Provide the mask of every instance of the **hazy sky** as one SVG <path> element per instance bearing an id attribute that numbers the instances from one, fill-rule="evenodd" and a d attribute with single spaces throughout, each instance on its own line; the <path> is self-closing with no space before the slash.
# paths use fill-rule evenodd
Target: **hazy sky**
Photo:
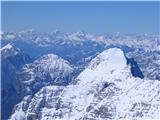
<path id="1" fill-rule="evenodd" d="M 160 27 L 160 23 L 159 18 L 160 13 L 159 2 L 35 2 L 29 1 L 31 2 L 2 2 L 2 31 L 18 31 L 28 29 L 33 29 L 40 32 L 48 32 L 58 30 L 65 32 L 74 32 L 83 30 L 84 31 L 95 34 L 110 32 L 134 33 L 137 34 L 141 33 L 156 34 L 158 33 L 158 27 Z"/>

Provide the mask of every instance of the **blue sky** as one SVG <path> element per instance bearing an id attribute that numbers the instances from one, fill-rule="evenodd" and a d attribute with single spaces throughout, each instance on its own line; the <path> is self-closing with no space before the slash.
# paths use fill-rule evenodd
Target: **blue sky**
<path id="1" fill-rule="evenodd" d="M 5 1 L 7 2 L 2 2 L 2 31 L 18 31 L 28 29 L 33 29 L 40 32 L 50 32 L 55 30 L 59 30 L 65 32 L 74 32 L 83 30 L 89 33 L 95 34 L 111 32 L 112 33 L 118 32 L 125 33 L 141 34 L 142 33 L 154 34 L 158 34 L 158 27 L 160 27 L 159 14 L 160 16 L 158 2 L 100 2 L 34 2 L 30 1 L 26 2 L 9 2 Z"/>

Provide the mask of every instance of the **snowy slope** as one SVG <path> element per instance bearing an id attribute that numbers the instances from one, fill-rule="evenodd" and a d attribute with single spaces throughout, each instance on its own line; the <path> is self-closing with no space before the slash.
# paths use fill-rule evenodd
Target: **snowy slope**
<path id="1" fill-rule="evenodd" d="M 90 62 L 89 66 L 77 77 L 73 83 L 63 88 L 56 86 L 49 86 L 43 88 L 33 96 L 33 98 L 28 97 L 23 99 L 22 102 L 16 105 L 10 120 L 23 119 L 51 120 L 57 120 L 61 119 L 68 120 L 92 120 L 127 119 L 159 119 L 159 115 L 158 117 L 160 106 L 160 82 L 156 80 L 147 80 L 141 79 L 137 77 L 136 78 L 132 76 L 131 65 L 127 64 L 127 60 L 124 54 L 120 49 L 116 48 L 112 48 L 105 51 L 100 54 Z M 25 109 L 22 107 L 24 102 Z"/>

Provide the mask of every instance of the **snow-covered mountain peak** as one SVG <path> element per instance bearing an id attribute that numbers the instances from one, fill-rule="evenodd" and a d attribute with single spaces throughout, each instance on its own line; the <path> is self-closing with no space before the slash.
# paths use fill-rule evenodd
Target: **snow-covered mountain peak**
<path id="1" fill-rule="evenodd" d="M 23 87 L 24 93 L 28 94 L 32 94 L 37 91 L 44 86 L 51 85 L 67 85 L 72 79 L 73 68 L 72 67 L 69 63 L 69 62 L 61 58 L 56 55 L 52 54 L 46 54 L 48 55 L 44 55 L 38 59 L 33 62 L 34 63 L 27 64 L 17 73 L 18 78 L 17 80 L 19 84 L 19 86 L 20 90 L 23 85 Z M 19 77 L 19 76 L 23 76 L 24 77 Z"/>
<path id="2" fill-rule="evenodd" d="M 44 55 L 37 60 L 40 61 L 49 61 L 47 62 L 54 60 L 58 60 L 56 59 L 64 60 L 58 56 L 54 54 L 46 54 L 48 55 Z"/>
<path id="3" fill-rule="evenodd" d="M 69 62 L 54 54 L 46 54 L 48 55 L 44 55 L 38 59 L 33 62 L 33 64 L 36 64 L 42 66 L 45 70 L 45 68 L 48 69 L 52 69 L 52 68 L 61 70 L 62 71 L 67 71 L 65 72 L 69 71 L 73 71 L 73 69 L 69 63 Z"/>
<path id="4" fill-rule="evenodd" d="M 9 58 L 14 57 L 23 58 L 22 61 L 29 61 L 26 59 L 30 59 L 28 55 L 23 52 L 23 51 L 18 48 L 17 48 L 13 45 L 9 43 L 9 44 L 6 45 L 0 49 L 2 57 L 2 59 L 7 59 L 5 58 L 11 57 Z"/>
<path id="5" fill-rule="evenodd" d="M 78 84 L 88 84 L 93 83 L 97 84 L 105 82 L 114 82 L 115 79 L 119 79 L 120 78 L 124 79 L 125 77 L 132 76 L 131 71 L 131 66 L 127 64 L 127 60 L 125 56 L 123 51 L 121 49 L 117 48 L 111 48 L 104 51 L 98 55 L 91 61 L 89 65 L 77 78 Z M 107 80 L 105 79 L 108 78 Z"/>
<path id="6" fill-rule="evenodd" d="M 15 65 L 13 66 L 21 66 L 21 67 L 23 66 L 19 63 L 23 63 L 24 66 L 24 63 L 28 63 L 30 61 L 31 63 L 31 58 L 21 50 L 20 49 L 15 47 L 15 46 L 11 44 L 8 44 L 6 45 L 0 49 L 3 62 L 8 62 L 6 61 L 10 62 L 7 64 L 11 63 Z"/>
<path id="7" fill-rule="evenodd" d="M 106 69 L 113 69 L 111 70 L 116 69 L 121 69 L 126 67 L 127 63 L 127 61 L 124 54 L 122 50 L 118 48 L 111 48 L 107 50 L 106 50 L 101 53 L 95 58 L 92 60 L 89 66 L 89 68 L 93 69 L 95 67 L 100 64 L 103 64 L 104 67 L 104 64 L 107 65 L 108 68 Z"/>
<path id="8" fill-rule="evenodd" d="M 2 47 L 1 51 L 2 50 L 9 49 L 13 49 L 13 46 L 10 44 L 5 45 L 7 46 Z"/>
<path id="9" fill-rule="evenodd" d="M 118 48 L 111 48 L 109 49 L 108 49 L 104 51 L 95 57 L 90 63 L 88 67 L 88 70 L 93 71 L 99 71 L 99 74 L 103 74 L 101 72 L 103 72 L 104 73 L 105 70 L 105 75 L 106 74 L 115 74 L 116 77 L 116 73 L 123 73 L 127 74 L 126 73 L 131 75 L 135 77 L 144 78 L 144 77 L 138 65 L 134 59 L 132 58 L 127 58 L 122 50 Z"/>
<path id="10" fill-rule="evenodd" d="M 83 37 L 87 34 L 83 31 L 81 31 L 74 33 L 74 34 L 80 37 Z"/>
<path id="11" fill-rule="evenodd" d="M 7 50 L 16 49 L 12 46 L 14 45 L 8 44 L 0 49 L 2 50 L 0 51 L 5 50 Z"/>
<path id="12" fill-rule="evenodd" d="M 33 29 L 25 29 L 27 30 L 20 31 L 19 34 L 31 34 L 35 33 L 35 30 Z"/>

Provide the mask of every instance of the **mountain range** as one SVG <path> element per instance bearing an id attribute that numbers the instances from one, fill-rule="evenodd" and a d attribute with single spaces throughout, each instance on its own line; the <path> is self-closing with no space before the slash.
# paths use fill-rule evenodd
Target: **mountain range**
<path id="1" fill-rule="evenodd" d="M 44 87 L 38 92 L 32 96 L 27 96 L 18 104 L 14 107 L 14 111 L 11 117 L 11 120 L 21 120 L 25 119 L 32 120 L 57 120 L 62 119 L 67 120 L 87 120 L 95 120 L 100 119 L 104 120 L 113 119 L 144 119 L 151 118 L 149 119 L 157 118 L 158 120 L 158 116 L 160 107 L 159 101 L 160 103 L 160 82 L 157 80 L 145 80 L 138 77 L 133 77 L 133 73 L 131 71 L 132 65 L 128 64 L 123 52 L 119 49 L 115 48 L 111 48 L 101 53 L 95 58 L 91 61 L 87 68 L 79 74 L 77 78 L 69 85 L 64 87 L 55 85 L 51 85 Z"/>
<path id="2" fill-rule="evenodd" d="M 159 82 L 160 78 L 160 40 L 158 36 L 142 35 L 118 34 L 91 35 L 84 32 L 68 33 L 62 33 L 58 31 L 46 34 L 39 33 L 30 30 L 15 33 L 7 32 L 2 33 L 1 37 L 2 79 L 2 119 L 21 120 L 57 120 L 61 119 L 68 120 L 92 120 L 125 119 L 159 119 L 158 112 L 160 108 L 159 104 L 160 100 L 159 90 L 160 84 Z"/>

